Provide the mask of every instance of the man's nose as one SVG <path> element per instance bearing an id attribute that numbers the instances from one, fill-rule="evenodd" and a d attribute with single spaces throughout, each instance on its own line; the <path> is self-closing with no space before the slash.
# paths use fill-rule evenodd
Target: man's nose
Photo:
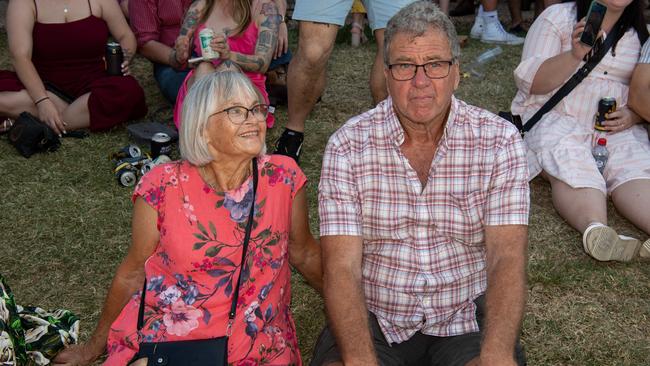
<path id="1" fill-rule="evenodd" d="M 412 80 L 415 86 L 419 86 L 420 87 L 425 86 L 430 83 L 430 80 L 426 74 L 423 66 L 421 66 L 416 68 L 416 72 L 414 77 Z"/>

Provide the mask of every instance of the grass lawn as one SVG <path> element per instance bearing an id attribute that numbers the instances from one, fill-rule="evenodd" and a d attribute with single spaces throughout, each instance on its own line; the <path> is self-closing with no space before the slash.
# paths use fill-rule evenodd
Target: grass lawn
<path id="1" fill-rule="evenodd" d="M 57 153 L 36 155 L 28 160 L 23 158 L 4 140 L 0 145 L 0 270 L 7 279 L 20 305 L 37 304 L 46 308 L 67 307 L 81 316 L 82 339 L 86 339 L 94 327 L 108 286 L 117 265 L 125 254 L 130 241 L 131 189 L 121 187 L 117 184 L 108 155 L 131 142 L 123 126 L 82 140 L 64 139 L 61 149 Z M 595 262 L 583 253 L 579 234 L 568 226 L 552 209 L 549 184 L 538 178 L 532 181 L 529 257 L 529 299 L 522 334 L 530 365 L 650 365 L 650 264 L 638 261 L 627 264 Z M 375 47 L 369 43 L 355 50 L 346 44 L 338 44 L 329 63 L 329 83 L 322 100 L 316 107 L 307 122 L 307 135 L 303 149 L 302 166 L 310 180 L 309 193 L 312 229 L 317 233 L 317 188 L 323 150 L 330 134 L 349 118 L 369 108 L 372 102 L 367 85 L 367 79 Z M 466 78 L 462 80 L 457 97 L 494 112 L 508 108 L 515 91 L 512 72 L 519 60 L 521 47 L 506 47 L 502 55 L 489 66 L 485 79 Z M 310 360 L 312 348 L 324 323 L 323 302 L 316 292 L 307 287 L 298 274 L 293 277 L 293 308 L 304 361 Z M 133 70 L 145 90 L 149 107 L 148 120 L 171 121 L 171 110 L 160 95 L 151 75 L 151 66 L 143 58 L 136 58 Z M 647 236 L 614 212 L 611 206 L 610 224 L 620 232 L 646 240 Z M 463 49 L 462 64 L 466 64 L 491 46 L 472 41 Z M 276 127 L 269 132 L 268 141 L 270 147 L 286 121 L 286 108 L 279 108 Z M 10 66 L 5 32 L 0 37 L 0 68 L 5 69 Z M 459 34 L 469 34 L 469 24 L 459 24 Z"/>

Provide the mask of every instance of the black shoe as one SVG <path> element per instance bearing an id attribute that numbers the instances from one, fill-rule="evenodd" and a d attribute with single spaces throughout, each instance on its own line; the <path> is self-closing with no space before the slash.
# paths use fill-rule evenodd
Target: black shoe
<path id="1" fill-rule="evenodd" d="M 304 137 L 304 133 L 287 129 L 285 129 L 281 136 L 277 141 L 275 149 L 274 154 L 278 154 L 288 156 L 294 159 L 298 164 L 300 156 L 301 149 Z"/>

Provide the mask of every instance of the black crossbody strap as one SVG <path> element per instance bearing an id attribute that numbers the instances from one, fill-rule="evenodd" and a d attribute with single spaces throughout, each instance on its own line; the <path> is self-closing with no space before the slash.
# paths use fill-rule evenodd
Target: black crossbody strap
<path id="1" fill-rule="evenodd" d="M 258 180 L 258 173 L 257 160 L 255 157 L 252 162 L 253 192 L 252 202 L 245 231 L 242 248 L 242 255 L 240 271 L 237 281 L 235 285 L 229 315 L 229 320 L 227 332 L 229 336 L 231 326 L 235 316 L 239 293 L 240 286 L 245 263 L 246 256 L 254 220 L 254 213 Z M 144 310 L 147 281 L 145 277 L 138 314 L 137 329 L 140 330 L 144 327 Z"/>
<path id="2" fill-rule="evenodd" d="M 548 112 L 551 110 L 579 84 L 584 80 L 587 76 L 597 65 L 607 53 L 613 45 L 624 33 L 621 25 L 617 23 L 600 47 L 586 63 L 533 115 L 529 120 L 524 123 L 521 129 L 522 134 L 531 130 L 534 125 Z"/>

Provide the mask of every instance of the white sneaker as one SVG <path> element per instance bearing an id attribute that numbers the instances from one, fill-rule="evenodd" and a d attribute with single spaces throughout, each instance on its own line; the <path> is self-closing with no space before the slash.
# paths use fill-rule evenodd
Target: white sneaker
<path id="1" fill-rule="evenodd" d="M 475 17 L 475 21 L 471 29 L 470 33 L 470 37 L 474 39 L 480 39 L 482 35 L 485 21 L 484 22 L 483 16 L 478 15 Z"/>
<path id="2" fill-rule="evenodd" d="M 482 31 L 480 36 L 481 42 L 486 43 L 498 44 L 513 45 L 518 45 L 523 44 L 525 39 L 506 32 L 499 21 L 495 18 L 482 19 Z M 479 16 L 476 21 L 475 26 L 478 22 Z M 474 26 L 471 31 L 474 32 Z M 471 35 L 474 37 L 472 32 Z"/>
<path id="3" fill-rule="evenodd" d="M 639 252 L 639 256 L 642 258 L 650 258 L 650 238 L 643 243 Z"/>
<path id="4" fill-rule="evenodd" d="M 615 230 L 602 224 L 597 223 L 589 226 L 585 231 L 583 235 L 583 245 L 586 252 L 598 261 L 618 261 L 627 262 L 631 260 L 638 254 L 641 243 L 637 239 L 617 234 Z"/>

